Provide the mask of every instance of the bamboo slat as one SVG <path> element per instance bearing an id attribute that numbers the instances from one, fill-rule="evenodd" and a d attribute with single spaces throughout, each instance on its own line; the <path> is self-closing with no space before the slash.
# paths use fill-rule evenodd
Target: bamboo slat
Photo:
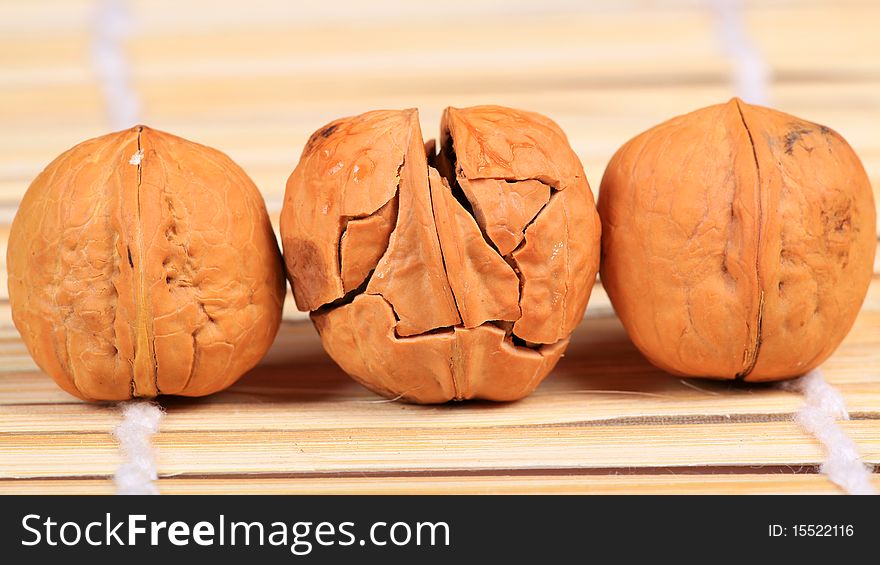
<path id="1" fill-rule="evenodd" d="M 258 475 L 247 475 L 217 478 L 163 478 L 160 484 L 160 494 L 469 494 L 826 494 L 838 494 L 838 489 L 823 477 L 813 474 L 762 473 L 758 474 L 678 474 L 667 472 L 655 475 L 540 475 L 526 476 L 508 475 L 478 476 L 473 474 L 449 477 L 394 477 L 392 481 L 385 477 L 360 477 L 268 478 Z M 113 485 L 110 479 L 34 479 L 30 480 L 0 480 L 0 494 L 113 494 Z M 880 475 L 871 480 L 880 489 Z"/>
<path id="2" fill-rule="evenodd" d="M 381 107 L 419 107 L 426 136 L 435 135 L 440 113 L 445 106 L 496 103 L 542 111 L 560 123 L 581 158 L 595 192 L 611 154 L 627 139 L 666 118 L 732 97 L 734 62 L 720 37 L 712 3 L 548 0 L 543 2 L 448 0 L 444 3 L 338 0 L 332 3 L 129 0 L 130 26 L 117 30 L 129 84 L 144 123 L 223 149 L 246 169 L 263 192 L 276 227 L 286 181 L 309 134 L 331 119 Z M 281 331 L 266 360 L 227 391 L 204 399 L 160 399 L 166 414 L 156 441 L 162 493 L 838 493 L 838 489 L 816 472 L 823 451 L 793 420 L 803 398 L 774 386 L 678 379 L 653 368 L 630 343 L 598 283 L 586 317 L 560 365 L 531 397 L 508 405 L 474 402 L 429 408 L 381 400 L 348 378 L 324 354 L 314 329 L 288 296 Z M 12 324 L 5 282 L 5 245 L 18 202 L 34 176 L 65 148 L 112 129 L 95 56 L 97 29 L 106 16 L 93 0 L 35 0 L 0 3 L 0 493 L 109 493 L 120 457 L 110 432 L 121 416 L 116 405 L 83 403 L 61 391 L 35 365 Z M 746 2 L 743 23 L 769 71 L 768 95 L 776 107 L 839 130 L 862 158 L 880 204 L 880 38 L 875 29 L 880 6 L 870 0 Z M 854 419 L 843 424 L 868 463 L 880 464 L 880 255 L 871 289 L 853 331 L 822 369 L 844 397 Z"/>
<path id="3" fill-rule="evenodd" d="M 817 466 L 823 459 L 821 448 L 792 421 L 759 423 L 568 426 L 489 428 L 459 427 L 447 435 L 428 427 L 419 429 L 384 428 L 374 429 L 347 428 L 302 432 L 291 432 L 269 429 L 253 432 L 159 433 L 155 440 L 160 475 L 188 474 L 288 473 L 297 474 L 330 473 L 488 471 L 531 469 L 604 469 L 706 466 Z M 8 434 L 0 438 L 0 477 L 30 478 L 111 475 L 121 462 L 117 446 L 110 435 L 69 432 L 61 434 Z M 860 446 L 865 462 L 880 465 L 880 436 L 880 423 L 876 420 L 856 420 L 843 423 L 844 430 Z"/>

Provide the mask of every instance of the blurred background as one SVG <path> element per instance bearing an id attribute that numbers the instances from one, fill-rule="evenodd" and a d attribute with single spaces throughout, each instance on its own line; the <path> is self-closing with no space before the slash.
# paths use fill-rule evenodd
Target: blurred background
<path id="1" fill-rule="evenodd" d="M 751 102 L 766 103 L 840 131 L 858 151 L 876 187 L 880 173 L 880 1 L 595 0 L 498 0 L 293 2 L 277 0 L 0 0 L 0 227 L 7 229 L 19 200 L 32 178 L 60 152 L 87 138 L 142 123 L 222 149 L 245 168 L 263 192 L 275 221 L 280 210 L 285 183 L 309 135 L 331 119 L 379 108 L 419 107 L 426 137 L 437 135 L 439 114 L 445 106 L 494 103 L 544 112 L 561 125 L 584 163 L 590 183 L 596 191 L 606 162 L 622 142 L 666 118 L 739 95 Z"/>

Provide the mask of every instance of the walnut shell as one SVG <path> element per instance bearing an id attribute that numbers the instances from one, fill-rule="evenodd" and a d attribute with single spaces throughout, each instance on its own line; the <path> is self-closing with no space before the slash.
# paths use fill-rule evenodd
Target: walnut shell
<path id="1" fill-rule="evenodd" d="M 273 340 L 280 322 L 285 285 L 280 254 L 261 195 L 242 169 L 219 151 L 149 128 L 141 126 L 83 142 L 59 156 L 33 182 L 22 200 L 11 229 L 7 258 L 9 294 L 14 321 L 36 363 L 66 391 L 86 400 L 114 400 L 170 394 L 199 397 L 226 388 L 260 360 Z"/>
<path id="2" fill-rule="evenodd" d="M 287 269 L 298 308 L 311 313 L 327 353 L 348 373 L 378 394 L 424 404 L 475 398 L 510 401 L 528 395 L 552 369 L 566 347 L 571 332 L 581 320 L 598 270 L 600 223 L 581 164 L 557 125 L 542 115 L 495 106 L 482 106 L 464 109 L 448 108 L 442 117 L 439 155 L 434 153 L 434 143 L 423 144 L 417 110 L 377 111 L 333 122 L 312 135 L 289 180 L 281 217 L 281 232 Z"/>
<path id="3" fill-rule="evenodd" d="M 603 225 L 601 277 L 616 311 L 634 343 L 650 361 L 669 372 L 685 376 L 766 381 L 796 377 L 818 366 L 833 352 L 851 328 L 869 286 L 876 243 L 875 211 L 870 183 L 857 156 L 842 137 L 830 129 L 781 112 L 733 100 L 669 120 L 637 136 L 619 149 L 608 166 L 600 188 L 599 209 Z"/>

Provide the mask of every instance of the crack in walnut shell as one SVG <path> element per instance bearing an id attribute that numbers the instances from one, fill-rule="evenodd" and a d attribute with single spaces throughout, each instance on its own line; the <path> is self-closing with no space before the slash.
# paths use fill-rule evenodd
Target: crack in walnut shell
<path id="1" fill-rule="evenodd" d="M 348 373 L 371 390 L 388 397 L 429 404 L 474 398 L 507 401 L 528 396 L 554 367 L 585 310 L 598 268 L 600 223 L 582 166 L 557 124 L 538 114 L 495 106 L 483 106 L 463 109 L 448 108 L 442 117 L 439 153 L 433 141 L 423 144 L 417 110 L 376 111 L 331 122 L 312 136 L 288 182 L 281 218 L 281 232 L 287 269 L 298 308 L 309 311 L 327 352 Z"/>
<path id="2" fill-rule="evenodd" d="M 601 278 L 616 311 L 633 342 L 652 363 L 669 372 L 683 376 L 770 381 L 799 376 L 821 364 L 835 350 L 851 328 L 869 287 L 876 244 L 875 211 L 869 180 L 856 154 L 837 132 L 781 112 L 733 100 L 666 121 L 634 138 L 617 151 L 603 176 L 598 205 L 603 224 Z"/>
<path id="3" fill-rule="evenodd" d="M 11 229 L 7 258 L 10 301 L 15 324 L 36 363 L 69 393 L 87 400 L 120 400 L 164 394 L 202 396 L 228 387 L 262 358 L 279 328 L 285 285 L 280 255 L 261 195 L 242 169 L 219 151 L 143 126 L 83 142 L 58 157 L 35 179 L 22 200 Z"/>

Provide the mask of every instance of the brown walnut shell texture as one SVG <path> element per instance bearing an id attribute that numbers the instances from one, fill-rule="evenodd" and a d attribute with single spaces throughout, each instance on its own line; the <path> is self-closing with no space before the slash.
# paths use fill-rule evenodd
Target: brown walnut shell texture
<path id="1" fill-rule="evenodd" d="M 676 375 L 755 381 L 771 381 L 799 376 L 821 364 L 835 350 L 851 328 L 869 287 L 876 244 L 875 211 L 871 186 L 858 157 L 840 135 L 830 129 L 778 111 L 733 100 L 666 121 L 627 142 L 610 161 L 601 185 L 598 205 L 603 224 L 601 278 L 616 311 L 635 345 L 657 366 Z"/>
<path id="2" fill-rule="evenodd" d="M 229 386 L 263 357 L 279 327 L 285 285 L 281 257 L 261 195 L 242 169 L 219 151 L 142 126 L 80 143 L 54 160 L 30 185 L 12 225 L 7 256 L 9 292 L 14 321 L 36 363 L 66 391 L 86 400 L 118 400 L 167 394 L 201 397 Z"/>
<path id="3" fill-rule="evenodd" d="M 442 117 L 439 154 L 433 141 L 424 145 L 417 110 L 377 111 L 335 121 L 313 134 L 288 182 L 281 220 L 282 244 L 296 303 L 301 310 L 310 311 L 327 352 L 343 369 L 367 387 L 387 397 L 422 403 L 479 398 L 501 401 L 519 399 L 531 393 L 556 364 L 583 315 L 598 270 L 600 223 L 582 166 L 557 124 L 538 114 L 495 106 L 481 106 L 463 109 L 448 108 Z"/>

